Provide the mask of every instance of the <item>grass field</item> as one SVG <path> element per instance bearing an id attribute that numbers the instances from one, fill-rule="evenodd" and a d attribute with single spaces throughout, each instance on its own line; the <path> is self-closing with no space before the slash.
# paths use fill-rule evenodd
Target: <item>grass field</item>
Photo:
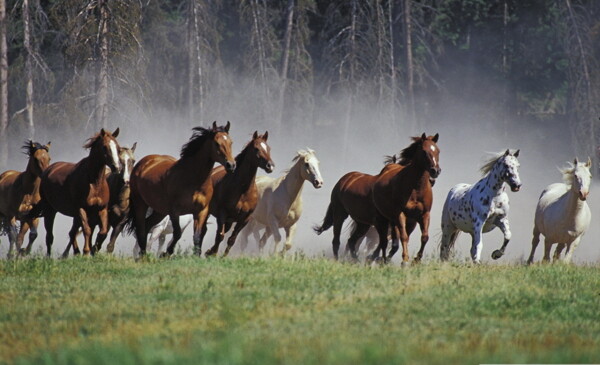
<path id="1" fill-rule="evenodd" d="M 424 364 L 516 362 L 557 363 L 579 363 L 600 362 L 600 267 L 555 265 L 537 266 L 479 266 L 431 263 L 405 268 L 396 266 L 370 267 L 339 263 L 324 259 L 259 259 L 255 258 L 215 259 L 180 257 L 167 260 L 149 259 L 139 263 L 129 259 L 101 256 L 63 260 L 31 259 L 0 262 L 0 362 L 24 364 L 133 364 L 194 363 L 233 364 L 312 363 L 352 364 L 411 363 Z"/>

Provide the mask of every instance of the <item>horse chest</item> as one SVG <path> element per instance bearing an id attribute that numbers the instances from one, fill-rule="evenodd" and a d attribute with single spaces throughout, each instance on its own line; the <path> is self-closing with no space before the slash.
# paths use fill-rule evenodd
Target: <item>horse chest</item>
<path id="1" fill-rule="evenodd" d="M 102 185 L 98 186 L 96 185 L 90 184 L 89 190 L 86 198 L 86 202 L 88 206 L 101 206 L 99 207 L 106 206 L 108 203 L 109 197 L 108 188 Z"/>

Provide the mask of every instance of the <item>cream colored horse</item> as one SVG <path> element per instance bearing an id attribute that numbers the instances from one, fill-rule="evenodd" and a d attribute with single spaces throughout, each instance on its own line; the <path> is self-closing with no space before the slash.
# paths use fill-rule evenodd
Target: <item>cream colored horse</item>
<path id="1" fill-rule="evenodd" d="M 274 236 L 275 244 L 273 252 L 277 252 L 277 248 L 282 239 L 279 229 L 283 228 L 287 236 L 282 254 L 291 248 L 296 228 L 296 224 L 302 213 L 302 199 L 301 194 L 304 181 L 309 181 L 317 189 L 322 187 L 323 181 L 319 168 L 319 162 L 313 150 L 308 148 L 304 150 L 299 150 L 293 159 L 294 163 L 287 173 L 277 179 L 266 176 L 260 176 L 256 178 L 256 182 L 259 198 L 257 206 L 248 224 L 241 233 L 241 246 L 242 250 L 246 249 L 249 234 L 252 233 L 259 244 L 259 249 L 263 249 L 269 237 Z M 262 228 L 266 228 L 263 236 L 259 237 L 259 232 Z"/>
<path id="2" fill-rule="evenodd" d="M 574 164 L 569 168 L 561 170 L 565 183 L 557 183 L 549 185 L 542 193 L 539 199 L 536 210 L 531 253 L 528 260 L 529 264 L 533 263 L 534 254 L 540 239 L 538 235 L 543 234 L 545 239 L 544 261 L 550 261 L 550 252 L 553 244 L 558 243 L 554 256 L 554 260 L 559 260 L 562 251 L 566 246 L 565 262 L 570 262 L 574 250 L 580 242 L 581 238 L 588 228 L 591 220 L 591 211 L 586 201 L 592 177 L 590 170 L 592 163 L 589 157 L 587 163 L 582 163 L 575 159 Z"/>

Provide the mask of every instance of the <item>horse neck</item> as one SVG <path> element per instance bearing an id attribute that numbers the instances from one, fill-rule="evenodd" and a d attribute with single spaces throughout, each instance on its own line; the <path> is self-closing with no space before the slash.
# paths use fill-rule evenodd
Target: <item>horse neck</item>
<path id="1" fill-rule="evenodd" d="M 411 161 L 405 168 L 400 170 L 394 178 L 400 183 L 405 186 L 409 186 L 413 187 L 417 186 L 423 186 L 428 183 L 430 183 L 430 174 L 427 168 L 421 164 L 416 161 Z"/>
<path id="2" fill-rule="evenodd" d="M 284 186 L 290 198 L 292 198 L 290 202 L 291 203 L 299 197 L 301 192 L 303 188 L 304 179 L 303 179 L 300 171 L 302 162 L 299 158 L 296 164 L 293 165 L 285 176 L 284 176 L 280 185 Z"/>
<path id="3" fill-rule="evenodd" d="M 258 162 L 250 160 L 249 156 L 245 155 L 242 155 L 239 161 L 236 161 L 237 166 L 233 173 L 238 187 L 239 187 L 241 192 L 247 191 L 255 181 L 256 176 L 258 168 Z"/>
<path id="4" fill-rule="evenodd" d="M 89 180 L 96 185 L 100 183 L 105 179 L 106 175 L 106 170 L 105 168 L 106 162 L 103 156 L 102 156 L 96 151 L 92 148 L 89 153 L 88 157 L 84 158 L 81 162 L 87 165 Z"/>
<path id="5" fill-rule="evenodd" d="M 212 158 L 209 150 L 208 143 L 205 143 L 193 156 L 183 159 L 178 160 L 174 167 L 179 167 L 185 170 L 186 175 L 190 177 L 192 181 L 202 184 L 206 182 L 210 175 L 216 161 Z"/>
<path id="6" fill-rule="evenodd" d="M 40 176 L 35 173 L 35 169 L 33 165 L 36 163 L 32 156 L 29 160 L 27 167 L 25 171 L 21 173 L 23 184 L 25 187 L 29 187 L 30 189 L 34 190 L 38 188 L 41 180 Z"/>
<path id="7" fill-rule="evenodd" d="M 585 206 L 586 202 L 579 199 L 579 194 L 574 184 L 572 184 L 565 197 L 566 201 L 566 207 L 568 211 L 573 212 L 577 212 Z"/>
<path id="8" fill-rule="evenodd" d="M 116 197 L 115 195 L 113 199 L 115 205 L 116 204 L 122 209 L 126 209 L 129 205 L 130 189 L 130 185 L 126 185 L 123 178 L 121 174 L 111 174 L 111 180 L 107 179 L 109 182 L 109 186 L 111 193 L 115 191 Z"/>
<path id="9" fill-rule="evenodd" d="M 476 183 L 475 188 L 478 191 L 483 195 L 490 198 L 494 197 L 502 193 L 505 189 L 504 182 L 501 178 L 501 174 L 495 165 L 490 172 L 484 177 Z"/>

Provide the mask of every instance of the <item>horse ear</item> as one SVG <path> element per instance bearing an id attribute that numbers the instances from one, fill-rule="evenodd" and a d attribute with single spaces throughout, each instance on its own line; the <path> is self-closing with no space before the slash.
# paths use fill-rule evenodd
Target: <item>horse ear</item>
<path id="1" fill-rule="evenodd" d="M 131 150 L 133 152 L 134 152 L 136 148 L 137 144 L 137 142 L 136 142 L 132 145 Z"/>
<path id="2" fill-rule="evenodd" d="M 509 149 L 507 149 L 504 154 L 504 156 L 508 156 L 510 153 Z"/>
<path id="3" fill-rule="evenodd" d="M 590 168 L 592 166 L 592 162 L 590 157 L 588 155 L 588 160 L 586 164 L 586 167 Z"/>
<path id="4" fill-rule="evenodd" d="M 575 166 L 576 165 L 578 164 L 578 160 L 577 157 L 575 157 L 574 162 Z"/>
<path id="5" fill-rule="evenodd" d="M 227 121 L 227 123 L 224 129 L 226 129 L 224 130 L 228 133 L 230 129 L 230 121 Z"/>
<path id="6" fill-rule="evenodd" d="M 258 133 L 256 130 L 253 134 L 253 137 L 251 138 L 256 139 L 258 138 Z"/>
<path id="7" fill-rule="evenodd" d="M 425 133 L 423 133 L 421 137 L 422 140 L 425 140 L 427 138 Z"/>
<path id="8" fill-rule="evenodd" d="M 29 146 L 30 148 L 34 148 L 35 146 L 34 142 L 31 140 L 29 140 Z"/>
<path id="9" fill-rule="evenodd" d="M 434 137 L 432 139 L 433 142 L 437 143 L 437 142 L 439 138 L 439 133 L 436 133 Z"/>
<path id="10" fill-rule="evenodd" d="M 518 149 L 513 155 L 514 157 L 518 157 L 519 155 L 520 149 Z"/>
<path id="11" fill-rule="evenodd" d="M 106 130 L 105 132 L 104 128 L 101 128 L 100 134 L 101 136 L 105 136 L 106 134 Z"/>
<path id="12" fill-rule="evenodd" d="M 214 131 L 218 128 L 217 127 L 216 121 L 213 121 L 212 128 L 213 132 Z"/>
<path id="13" fill-rule="evenodd" d="M 49 150 L 51 146 L 51 141 L 50 141 L 46 144 L 45 148 L 46 146 L 46 150 Z"/>
<path id="14" fill-rule="evenodd" d="M 112 136 L 116 138 L 117 137 L 118 137 L 120 130 L 120 129 L 118 126 L 115 131 L 112 134 Z"/>
<path id="15" fill-rule="evenodd" d="M 266 142 L 268 139 L 268 135 L 269 137 L 268 131 L 265 131 L 264 136 L 263 134 L 263 138 Z"/>

